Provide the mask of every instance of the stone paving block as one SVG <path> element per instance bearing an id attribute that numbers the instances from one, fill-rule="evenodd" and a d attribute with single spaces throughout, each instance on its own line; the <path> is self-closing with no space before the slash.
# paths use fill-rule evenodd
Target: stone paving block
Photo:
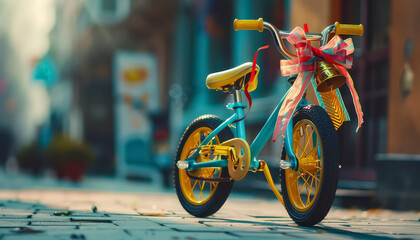
<path id="1" fill-rule="evenodd" d="M 367 234 L 371 234 L 372 232 L 367 230 L 363 230 L 359 228 L 350 227 L 346 226 L 316 226 L 312 228 L 306 232 L 311 233 L 319 233 L 336 234 L 347 235 L 351 235 L 354 233 Z"/>
<path id="2" fill-rule="evenodd" d="M 126 217 L 122 216 L 118 216 L 112 215 L 109 217 L 115 221 L 124 221 L 129 222 L 133 221 L 144 222 L 150 222 L 154 223 L 157 221 L 153 221 L 146 217 L 137 215 L 138 216 L 128 216 Z"/>
<path id="3" fill-rule="evenodd" d="M 83 224 L 79 226 L 80 231 L 81 230 L 87 230 L 104 231 L 109 231 L 107 230 L 117 231 L 124 230 L 124 228 L 120 226 L 114 225 L 94 225 L 96 224 L 83 225 Z"/>
<path id="4" fill-rule="evenodd" d="M 348 227 L 346 228 L 333 228 L 327 227 L 325 228 L 319 227 L 317 231 L 320 233 L 324 234 L 326 236 L 345 236 L 350 237 L 354 239 L 371 239 L 377 237 L 375 236 L 379 234 L 379 232 L 367 230 L 365 229 Z M 303 233 L 302 231 L 301 235 L 310 234 L 310 232 L 307 232 Z"/>
<path id="5" fill-rule="evenodd" d="M 115 217 L 128 219 L 133 218 L 144 218 L 136 212 L 135 214 L 131 214 L 115 213 L 104 213 L 104 215 L 111 217 Z"/>
<path id="6" fill-rule="evenodd" d="M 82 224 L 78 222 L 62 221 L 32 221 L 34 222 L 30 222 L 29 226 L 79 226 Z"/>
<path id="7" fill-rule="evenodd" d="M 38 233 L 34 234 L 21 234 L 5 235 L 0 239 L 4 240 L 58 240 L 53 236 L 51 236 L 47 234 L 43 233 Z"/>
<path id="8" fill-rule="evenodd" d="M 323 224 L 340 224 L 348 222 L 341 219 L 325 219 L 320 223 Z"/>
<path id="9" fill-rule="evenodd" d="M 204 231 L 196 232 L 189 232 L 167 231 L 141 231 L 131 230 L 129 231 L 131 235 L 131 236 L 136 237 L 143 239 L 189 239 L 193 240 L 216 239 L 238 239 L 238 237 L 229 233 L 225 232 L 202 232 Z"/>
<path id="10" fill-rule="evenodd" d="M 37 209 L 33 211 L 37 213 L 35 214 L 46 214 L 51 215 L 55 213 L 56 212 L 66 212 L 69 210 L 65 209 L 56 209 L 53 208 L 49 209 Z"/>
<path id="11" fill-rule="evenodd" d="M 281 226 L 282 225 L 278 225 L 276 226 L 272 226 L 268 227 L 265 229 L 260 230 L 260 232 L 270 232 L 287 233 L 291 233 L 300 232 L 303 230 L 299 228 L 301 227 L 293 226 L 289 226 L 285 225 Z M 245 231 L 249 231 L 252 229 L 248 229 Z"/>
<path id="12" fill-rule="evenodd" d="M 171 217 L 167 216 L 169 217 L 143 217 L 150 221 L 158 223 L 175 225 L 194 224 L 198 224 L 200 220 L 204 219 L 202 218 L 198 218 L 186 217 L 188 218 L 182 217 Z"/>
<path id="13" fill-rule="evenodd" d="M 18 229 L 20 228 L 18 227 L 1 227 L 0 230 L 0 238 L 1 240 L 1 235 L 7 234 L 11 234 L 13 230 Z"/>
<path id="14" fill-rule="evenodd" d="M 100 211 L 106 213 L 110 214 L 108 215 L 117 214 L 132 214 L 139 215 L 137 211 L 137 210 L 130 208 L 126 208 L 116 207 L 114 204 L 114 207 L 110 207 L 109 209 L 105 209 L 101 208 Z"/>
<path id="15" fill-rule="evenodd" d="M 306 228 L 304 227 L 298 227 L 295 229 L 299 231 L 293 231 L 295 232 L 288 231 L 288 234 L 292 234 L 292 235 L 300 238 L 315 239 L 369 239 L 369 240 L 373 238 L 375 236 L 370 233 L 364 233 L 349 231 L 345 231 L 337 229 L 332 230 L 330 229 L 326 229 L 319 227 Z"/>
<path id="16" fill-rule="evenodd" d="M 279 233 L 262 233 L 244 232 L 234 232 L 234 233 L 237 238 L 237 239 L 246 240 L 254 240 L 258 239 L 271 240 L 289 240 L 306 239 L 301 236 L 291 234 Z"/>
<path id="17" fill-rule="evenodd" d="M 97 212 L 95 213 L 91 211 L 73 211 L 75 210 L 71 211 L 72 215 L 72 216 L 77 217 L 109 217 L 109 215 L 105 213 L 101 212 Z"/>
<path id="18" fill-rule="evenodd" d="M 79 226 L 69 225 L 32 225 L 28 226 L 24 226 L 31 229 L 32 229 L 36 231 L 44 231 L 48 233 L 58 231 L 56 232 L 67 231 L 78 230 L 79 228 Z"/>
<path id="19" fill-rule="evenodd" d="M 80 225 L 80 227 L 84 227 L 105 228 L 114 228 L 119 227 L 111 222 L 107 223 L 101 222 L 103 223 L 95 222 L 78 222 Z"/>
<path id="20" fill-rule="evenodd" d="M 26 210 L 21 209 L 17 209 L 9 208 L 11 209 L 5 208 L 0 208 L 1 215 L 14 215 L 19 216 L 23 215 L 24 216 L 30 215 L 34 212 L 31 210 L 24 209 Z"/>
<path id="21" fill-rule="evenodd" d="M 137 213 L 143 216 L 161 216 L 170 215 L 171 213 L 167 211 L 159 209 L 141 208 L 136 208 Z"/>
<path id="22" fill-rule="evenodd" d="M 183 232 L 227 232 L 227 230 L 220 228 L 216 228 L 201 224 L 194 225 L 190 224 L 186 225 L 181 225 L 173 226 L 165 224 L 164 226 L 165 226 L 176 231 Z"/>
<path id="23" fill-rule="evenodd" d="M 12 215 L 8 214 L 10 215 L 0 215 L 0 219 L 4 219 L 2 220 L 7 219 L 27 219 L 31 217 L 28 217 L 32 215 Z"/>
<path id="24" fill-rule="evenodd" d="M 206 222 L 203 224 L 210 227 L 213 229 L 215 229 L 227 231 L 236 231 L 247 230 L 251 229 L 255 232 L 261 232 L 270 231 L 269 226 L 265 225 L 254 224 L 244 223 L 221 222 L 212 222 L 210 223 Z"/>
<path id="25" fill-rule="evenodd" d="M 48 220 L 57 221 L 70 221 L 71 217 L 72 216 L 53 216 L 49 214 L 33 214 L 31 218 L 29 219 L 32 221 L 44 221 Z"/>
<path id="26" fill-rule="evenodd" d="M 65 237 L 69 237 L 67 239 L 77 239 L 76 237 L 79 237 L 83 235 L 84 239 L 87 240 L 105 240 L 109 239 L 116 240 L 123 240 L 128 239 L 126 240 L 137 239 L 137 240 L 140 238 L 135 237 L 131 235 L 126 231 L 122 229 L 109 230 L 105 229 L 101 229 L 100 231 L 96 229 L 90 229 L 86 230 L 80 229 L 81 230 L 77 230 L 69 232 L 68 231 L 60 233 L 52 233 L 50 234 L 56 238 L 54 239 L 66 239 Z M 146 239 L 146 238 L 141 237 L 140 239 Z M 74 236 L 73 238 L 69 238 L 73 235 Z M 81 239 L 83 238 L 78 238 Z"/>
<path id="27" fill-rule="evenodd" d="M 266 229 L 274 229 L 280 227 L 288 227 L 292 222 L 288 221 L 278 222 L 278 220 L 267 221 L 267 219 L 261 218 L 259 219 L 239 218 L 236 218 L 232 219 L 218 219 L 218 221 L 215 221 L 203 220 L 203 223 L 207 224 L 211 226 L 227 227 L 229 228 L 233 227 L 238 228 L 245 228 Z"/>
<path id="28" fill-rule="evenodd" d="M 80 217 L 76 216 L 72 216 L 71 218 L 70 216 L 70 221 L 88 222 L 111 222 L 114 218 L 109 217 L 105 217 L 87 216 Z"/>
<path id="29" fill-rule="evenodd" d="M 265 238 L 259 238 L 259 236 L 257 235 L 249 235 L 251 236 L 241 237 L 238 239 L 245 240 L 254 240 L 258 239 L 271 240 L 295 240 L 299 239 L 297 237 L 287 236 L 280 236 L 282 237 L 276 236 L 262 236 Z"/>
<path id="30" fill-rule="evenodd" d="M 374 232 L 384 233 L 394 235 L 403 235 L 420 234 L 420 225 L 416 227 L 396 226 L 385 226 L 387 227 L 381 226 L 376 226 L 364 227 L 363 229 Z"/>
<path id="31" fill-rule="evenodd" d="M 31 218 L 11 218 L 7 219 L 9 218 L 2 219 L 4 218 L 0 218 L 0 227 L 3 223 L 12 222 L 28 222 L 32 220 Z"/>
<path id="32" fill-rule="evenodd" d="M 116 225 L 126 229 L 158 229 L 169 228 L 165 226 L 161 226 L 164 224 L 159 224 L 154 222 L 146 221 L 142 220 L 142 221 L 137 220 L 135 221 L 115 220 L 112 222 Z"/>
<path id="33" fill-rule="evenodd" d="M 27 220 L 11 220 L 5 221 L 1 220 L 0 223 L 0 228 L 7 227 L 7 228 L 14 227 L 20 227 L 27 226 L 29 222 L 28 220 L 30 219 L 25 219 Z"/>

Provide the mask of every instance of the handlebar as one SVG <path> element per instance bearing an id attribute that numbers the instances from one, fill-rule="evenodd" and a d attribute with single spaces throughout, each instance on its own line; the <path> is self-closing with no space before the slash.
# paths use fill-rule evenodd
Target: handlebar
<path id="1" fill-rule="evenodd" d="M 262 32 L 264 28 L 263 24 L 263 20 L 264 19 L 260 18 L 257 20 L 241 20 L 235 19 L 233 24 L 235 31 L 242 30 L 257 30 L 261 32 Z"/>
<path id="2" fill-rule="evenodd" d="M 362 24 L 358 25 L 345 24 L 341 24 L 337 22 L 335 22 L 335 31 L 336 35 L 341 35 L 339 34 L 348 35 L 357 35 L 362 36 L 364 31 L 364 28 Z"/>
<path id="3" fill-rule="evenodd" d="M 290 52 L 285 46 L 283 39 L 289 36 L 290 32 L 283 31 L 279 31 L 275 26 L 267 22 L 263 21 L 260 17 L 258 20 L 241 20 L 235 19 L 233 25 L 235 31 L 242 30 L 257 30 L 261 32 L 265 29 L 269 30 L 275 40 L 276 47 L 283 56 L 288 59 L 296 58 L 297 56 Z M 306 37 L 308 41 L 321 41 L 321 46 L 326 44 L 331 33 L 334 31 L 336 35 L 342 34 L 349 35 L 363 35 L 363 25 L 340 24 L 336 21 L 335 25 L 331 25 L 324 29 L 321 34 L 317 33 L 307 33 Z"/>

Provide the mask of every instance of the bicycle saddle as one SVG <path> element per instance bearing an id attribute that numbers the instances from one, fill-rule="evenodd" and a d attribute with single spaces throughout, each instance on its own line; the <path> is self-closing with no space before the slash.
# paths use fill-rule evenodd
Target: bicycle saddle
<path id="1" fill-rule="evenodd" d="M 228 91 L 233 88 L 238 90 L 244 88 L 246 82 L 250 80 L 252 68 L 252 62 L 248 62 L 234 68 L 219 72 L 213 73 L 208 75 L 206 81 L 206 85 L 209 89 L 213 89 L 225 91 Z M 260 69 L 258 65 L 256 65 L 255 70 L 255 76 L 253 81 L 248 87 L 249 92 L 255 90 L 258 84 L 258 79 L 257 77 Z M 245 80 L 245 82 L 242 81 Z"/>

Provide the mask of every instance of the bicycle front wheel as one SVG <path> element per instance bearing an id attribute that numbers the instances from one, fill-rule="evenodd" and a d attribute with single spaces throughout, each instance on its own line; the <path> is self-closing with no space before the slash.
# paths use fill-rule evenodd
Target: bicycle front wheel
<path id="1" fill-rule="evenodd" d="M 296 223 L 302 226 L 312 226 L 323 220 L 328 213 L 332 205 L 334 199 L 337 186 L 339 165 L 338 138 L 335 130 L 330 118 L 323 108 L 311 105 L 300 109 L 293 115 L 293 150 L 298 160 L 298 166 L 297 170 L 288 169 L 280 171 L 281 183 L 281 187 L 285 205 L 289 215 Z M 284 149 L 282 159 L 287 158 Z"/>

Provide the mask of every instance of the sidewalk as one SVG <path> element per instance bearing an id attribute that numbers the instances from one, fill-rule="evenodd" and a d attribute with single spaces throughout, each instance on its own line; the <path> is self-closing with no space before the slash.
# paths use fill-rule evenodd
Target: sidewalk
<path id="1" fill-rule="evenodd" d="M 35 179 L 26 176 L 15 179 L 2 173 L 0 196 L 0 240 L 19 239 L 180 239 L 337 239 L 420 239 L 420 212 L 396 212 L 385 210 L 374 210 L 364 211 L 353 209 L 349 210 L 334 208 L 322 223 L 312 228 L 299 227 L 289 218 L 285 210 L 278 201 L 256 198 L 250 195 L 232 194 L 219 212 L 208 218 L 196 218 L 189 215 L 182 209 L 173 191 L 142 183 L 102 178 L 89 178 L 77 185 L 66 182 L 56 182 L 52 179 L 45 178 Z"/>

